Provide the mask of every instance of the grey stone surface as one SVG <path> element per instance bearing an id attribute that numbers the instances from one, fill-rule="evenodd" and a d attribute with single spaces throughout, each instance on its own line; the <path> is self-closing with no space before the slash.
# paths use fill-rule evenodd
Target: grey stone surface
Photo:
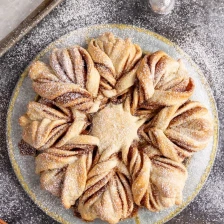
<path id="1" fill-rule="evenodd" d="M 209 82 L 214 93 L 218 108 L 220 121 L 220 135 L 219 148 L 213 169 L 206 183 L 200 193 L 190 205 L 176 217 L 172 219 L 169 223 L 184 223 L 188 224 L 201 223 L 224 223 L 224 130 L 224 79 L 223 75 L 224 67 L 224 0 L 213 0 L 209 1 L 199 0 L 182 0 L 177 1 L 173 12 L 166 16 L 157 16 L 151 12 L 148 6 L 147 0 L 130 0 L 126 1 L 114 0 L 67 0 L 54 10 L 35 28 L 14 47 L 0 59 L 0 118 L 1 122 L 0 137 L 0 217 L 11 224 L 40 224 L 57 223 L 38 208 L 26 194 L 20 185 L 11 167 L 7 152 L 5 132 L 6 124 L 6 115 L 9 102 L 12 92 L 20 75 L 36 54 L 51 42 L 70 31 L 82 27 L 89 25 L 103 23 L 119 23 L 130 24 L 149 29 L 162 35 L 181 46 L 184 51 L 188 53 L 201 68 Z"/>

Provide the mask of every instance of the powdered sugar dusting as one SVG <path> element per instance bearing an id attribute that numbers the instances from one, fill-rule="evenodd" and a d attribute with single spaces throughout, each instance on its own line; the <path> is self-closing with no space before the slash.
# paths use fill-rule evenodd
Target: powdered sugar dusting
<path id="1" fill-rule="evenodd" d="M 223 126 L 224 122 L 224 106 L 223 82 L 224 60 L 223 44 L 224 32 L 223 22 L 224 8 L 224 2 L 221 0 L 214 1 L 190 0 L 177 1 L 176 5 L 172 14 L 162 17 L 157 17 L 150 12 L 146 1 L 141 0 L 133 1 L 96 0 L 90 1 L 86 0 L 80 1 L 71 0 L 66 1 L 48 16 L 29 34 L 7 54 L 0 59 L 0 69 L 1 73 L 0 80 L 1 89 L 0 98 L 0 115 L 1 119 L 4 123 L 0 133 L 0 140 L 2 144 L 0 151 L 0 174 L 1 172 L 0 183 L 1 187 L 0 192 L 0 217 L 11 223 L 33 223 L 37 224 L 48 223 L 56 223 L 37 208 L 30 199 L 26 196 L 15 177 L 12 170 L 8 159 L 5 141 L 5 122 L 7 107 L 12 91 L 19 76 L 35 55 L 48 44 L 62 35 L 79 27 L 99 23 L 124 23 L 133 24 L 140 27 L 144 27 L 161 34 L 165 36 L 181 46 L 194 60 L 199 65 L 209 81 L 214 92 L 218 107 L 221 125 L 220 126 L 220 148 L 223 148 L 224 142 L 224 130 Z M 224 223 L 223 216 L 224 211 L 223 202 L 223 179 L 224 181 L 223 162 L 224 158 L 223 151 L 219 150 L 215 165 L 209 179 L 202 191 L 194 202 L 189 206 L 178 216 L 171 221 L 171 223 L 178 223 L 182 222 L 187 223 L 207 223 L 211 222 Z"/>
<path id="2" fill-rule="evenodd" d="M 118 152 L 122 150 L 122 147 L 129 147 L 133 141 L 138 139 L 137 135 L 137 131 L 141 123 L 137 124 L 138 119 L 122 109 L 122 104 L 118 105 L 110 105 L 106 106 L 103 110 L 97 113 L 93 118 L 93 128 L 91 132 L 92 135 L 98 137 L 100 141 L 99 149 L 99 153 L 102 154 L 105 150 L 110 151 L 110 155 Z"/>

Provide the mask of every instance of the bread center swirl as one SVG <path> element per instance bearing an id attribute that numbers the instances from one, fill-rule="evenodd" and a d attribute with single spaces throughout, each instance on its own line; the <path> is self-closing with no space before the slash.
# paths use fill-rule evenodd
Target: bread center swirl
<path id="1" fill-rule="evenodd" d="M 119 152 L 123 148 L 129 147 L 134 140 L 138 138 L 137 130 L 141 124 L 138 117 L 132 116 L 130 112 L 124 110 L 122 104 L 116 105 L 110 104 L 101 111 L 94 115 L 92 122 L 93 126 L 91 133 L 91 135 L 99 138 L 100 142 L 99 149 L 99 153 L 101 154 L 105 151 L 106 154 L 113 154 Z"/>

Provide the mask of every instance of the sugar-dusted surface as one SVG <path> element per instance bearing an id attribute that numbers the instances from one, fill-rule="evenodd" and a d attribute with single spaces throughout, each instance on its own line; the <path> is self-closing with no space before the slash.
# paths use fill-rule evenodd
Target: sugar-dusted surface
<path id="1" fill-rule="evenodd" d="M 110 149 L 110 155 L 118 152 L 124 147 L 130 146 L 133 141 L 138 139 L 137 131 L 143 122 L 138 124 L 137 123 L 138 118 L 132 115 L 123 109 L 122 104 L 117 105 L 110 105 L 106 107 L 93 117 L 93 127 L 91 133 L 94 136 L 98 137 L 100 141 L 99 149 L 99 153 L 102 154 L 106 150 Z"/>
<path id="2" fill-rule="evenodd" d="M 34 171 L 34 162 L 32 157 L 22 157 L 17 149 L 17 145 L 21 138 L 21 128 L 19 127 L 17 122 L 19 118 L 24 111 L 28 102 L 34 98 L 34 93 L 31 89 L 31 82 L 29 77 L 25 77 L 20 88 L 16 89 L 17 96 L 12 111 L 10 121 L 9 130 L 11 130 L 9 138 L 10 140 L 9 144 L 12 145 L 13 156 L 11 155 L 14 164 L 18 164 L 20 171 L 18 175 L 21 182 L 32 198 L 45 212 L 50 212 L 50 216 L 54 217 L 64 223 L 72 223 L 75 219 L 72 214 L 71 210 L 64 210 L 58 200 L 48 193 L 40 189 L 38 178 Z M 166 43 L 144 32 L 140 32 L 131 27 L 125 27 L 103 25 L 105 26 L 93 26 L 89 28 L 82 28 L 72 32 L 64 36 L 52 44 L 47 49 L 47 53 L 41 53 L 41 58 L 39 59 L 45 61 L 53 48 L 58 47 L 58 48 L 65 47 L 75 44 L 85 46 L 87 39 L 99 36 L 99 34 L 109 31 L 122 38 L 131 37 L 133 41 L 143 47 L 145 51 L 151 52 L 159 49 L 169 53 L 171 57 L 185 59 L 184 55 L 180 54 L 173 46 Z M 212 149 L 212 138 L 210 144 L 202 151 L 195 154 L 188 168 L 189 176 L 183 193 L 184 205 L 187 201 L 192 199 L 192 195 L 198 185 L 200 185 L 200 179 L 205 170 L 208 165 L 210 156 Z M 187 60 L 184 60 L 185 65 L 191 76 L 195 81 L 198 90 L 193 94 L 193 98 L 203 103 L 209 110 L 212 115 L 215 116 L 215 111 L 211 109 L 213 105 L 208 96 L 209 92 L 202 83 L 203 79 Z M 175 207 L 158 213 L 151 213 L 140 210 L 140 218 L 141 223 L 154 223 L 166 217 L 171 213 L 177 214 Z M 130 219 L 125 221 L 128 223 L 135 221 Z M 75 221 L 79 223 L 83 223 L 80 219 Z"/>
<path id="3" fill-rule="evenodd" d="M 214 93 L 217 100 L 220 119 L 220 147 L 214 167 L 210 176 L 206 184 L 193 203 L 192 203 L 179 215 L 169 223 L 223 223 L 224 219 L 223 215 L 224 211 L 223 201 L 224 175 L 223 154 L 224 133 L 223 129 L 224 121 L 224 86 L 222 74 L 224 67 L 223 39 L 224 37 L 224 3 L 222 0 L 210 1 L 197 1 L 189 0 L 177 1 L 175 9 L 173 13 L 164 17 L 157 17 L 151 14 L 148 8 L 146 0 L 128 1 L 102 1 L 98 0 L 88 1 L 70 1 L 65 2 L 51 13 L 43 22 L 28 35 L 0 60 L 1 84 L 0 103 L 0 115 L 2 122 L 2 126 L 0 134 L 1 147 L 0 152 L 0 171 L 1 175 L 0 180 L 0 217 L 11 223 L 56 223 L 37 208 L 24 192 L 16 179 L 8 159 L 5 141 L 5 121 L 7 108 L 12 91 L 19 76 L 35 55 L 49 43 L 64 34 L 79 27 L 97 23 L 123 23 L 132 24 L 149 29 L 165 36 L 181 46 L 194 60 L 202 69 L 212 87 Z"/>

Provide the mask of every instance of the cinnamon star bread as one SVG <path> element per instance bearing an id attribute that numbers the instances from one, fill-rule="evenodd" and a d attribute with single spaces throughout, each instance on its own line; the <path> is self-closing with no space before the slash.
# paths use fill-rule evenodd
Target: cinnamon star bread
<path id="1" fill-rule="evenodd" d="M 40 100 L 29 102 L 27 112 L 19 118 L 19 123 L 22 128 L 22 138 L 26 143 L 21 145 L 31 146 L 36 149 L 37 154 L 35 158 L 36 172 L 40 177 L 40 186 L 59 198 L 66 209 L 73 207 L 76 215 L 86 221 L 92 221 L 98 218 L 112 224 L 136 215 L 139 208 L 144 207 L 153 212 L 159 211 L 182 203 L 182 194 L 188 174 L 185 164 L 185 159 L 206 147 L 213 132 L 213 123 L 208 111 L 200 102 L 189 100 L 195 88 L 194 81 L 189 75 L 181 61 L 173 59 L 164 52 L 158 51 L 151 54 L 142 55 L 142 49 L 129 39 L 123 39 L 116 37 L 111 33 L 105 33 L 89 42 L 87 50 L 79 46 L 53 50 L 47 63 L 36 61 L 30 65 L 29 76 L 33 83 L 33 89 L 39 96 Z"/>

